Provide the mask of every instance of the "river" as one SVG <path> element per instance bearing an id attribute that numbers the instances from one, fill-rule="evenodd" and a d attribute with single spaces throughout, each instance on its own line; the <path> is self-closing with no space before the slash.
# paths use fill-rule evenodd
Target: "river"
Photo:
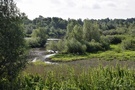
<path id="1" fill-rule="evenodd" d="M 58 63 L 48 61 L 47 59 L 50 57 L 55 55 L 57 53 L 48 54 L 46 50 L 45 52 L 45 49 L 41 48 L 34 48 L 30 50 L 29 55 L 29 60 L 33 62 L 37 62 L 35 61 L 40 60 L 48 64 L 56 64 Z"/>

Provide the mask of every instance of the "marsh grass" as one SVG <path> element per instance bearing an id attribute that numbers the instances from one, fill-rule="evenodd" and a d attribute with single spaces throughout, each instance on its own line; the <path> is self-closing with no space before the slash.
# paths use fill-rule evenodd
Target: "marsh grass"
<path id="1" fill-rule="evenodd" d="M 26 67 L 22 73 L 23 74 L 31 74 L 32 73 L 33 74 L 44 75 L 43 70 L 44 72 L 45 68 L 48 64 L 45 63 L 39 60 L 35 61 L 37 62 L 32 62 L 27 64 Z"/>
<path id="2" fill-rule="evenodd" d="M 57 55 L 52 57 L 52 60 L 66 62 L 66 63 L 60 63 L 56 65 L 52 65 L 44 64 L 46 63 L 40 61 L 33 63 L 29 63 L 25 69 L 20 75 L 18 78 L 18 84 L 21 89 L 19 90 L 135 90 L 135 71 L 130 64 L 134 62 L 135 61 L 131 61 L 135 59 L 135 51 L 126 51 L 128 50 L 123 51 L 118 45 L 111 45 L 111 50 L 110 50 L 103 52 L 91 53 L 87 53 L 83 55 L 62 54 Z M 86 58 L 85 63 L 81 61 L 81 64 L 78 60 L 82 60 Z M 67 61 L 75 61 L 72 63 L 74 64 L 68 64 L 69 62 Z M 116 60 L 117 61 L 121 62 L 121 64 L 116 64 Z M 87 62 L 89 59 L 93 59 L 93 61 L 91 60 L 90 63 Z M 126 64 L 124 64 L 128 62 L 129 60 L 130 62 L 126 67 Z M 94 67 L 90 65 L 94 64 L 95 64 Z M 104 61 L 102 65 L 102 62 L 101 64 L 99 63 L 103 61 Z M 128 60 L 126 62 L 123 60 Z M 76 62 L 77 61 L 77 63 L 78 64 L 73 63 Z M 123 61 L 118 61 L 121 60 Z"/>
<path id="3" fill-rule="evenodd" d="M 73 66 L 73 67 L 66 65 L 60 65 L 50 68 L 44 67 L 44 71 L 41 73 L 45 73 L 39 75 L 35 74 L 32 72 L 28 74 L 22 75 L 21 82 L 24 89 L 25 90 L 134 90 L 135 88 L 135 73 L 133 69 L 129 69 L 126 67 L 120 67 L 120 65 L 116 65 L 116 67 L 112 67 L 108 66 L 104 67 L 102 65 L 97 67 L 98 68 L 85 68 L 77 67 L 77 68 Z"/>
<path id="4" fill-rule="evenodd" d="M 72 54 L 60 54 L 56 55 L 52 57 L 51 57 L 53 61 L 62 61 L 66 62 L 71 61 L 82 60 L 87 59 L 87 55 L 86 54 L 82 55 Z"/>

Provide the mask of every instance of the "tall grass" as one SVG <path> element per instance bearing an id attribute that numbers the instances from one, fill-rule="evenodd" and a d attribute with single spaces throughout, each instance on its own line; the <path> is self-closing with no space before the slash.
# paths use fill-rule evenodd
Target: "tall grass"
<path id="1" fill-rule="evenodd" d="M 97 68 L 81 69 L 75 70 L 77 69 L 67 66 L 58 66 L 60 67 L 54 70 L 43 73 L 47 75 L 45 75 L 29 74 L 21 75 L 20 82 L 21 88 L 23 88 L 23 90 L 135 90 L 135 74 L 134 70 L 130 69 L 130 70 L 126 67 L 121 67 L 118 65 L 115 67 L 104 67 L 100 66 Z M 57 70 L 58 69 L 60 70 Z"/>

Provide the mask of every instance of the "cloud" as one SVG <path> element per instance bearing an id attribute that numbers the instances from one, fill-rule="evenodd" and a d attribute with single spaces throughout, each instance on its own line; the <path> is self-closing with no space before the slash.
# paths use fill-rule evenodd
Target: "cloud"
<path id="1" fill-rule="evenodd" d="M 80 18 L 84 19 L 85 18 L 108 18 L 106 17 L 115 18 L 120 17 L 122 18 L 131 17 L 135 16 L 135 4 L 134 6 L 135 0 L 16 0 L 17 5 L 20 9 L 21 11 L 26 13 L 30 19 L 32 19 L 41 15 L 45 17 L 61 17 L 66 19 L 69 18 L 76 18 L 74 19 Z"/>
<path id="2" fill-rule="evenodd" d="M 76 2 L 75 4 L 74 0 L 73 1 L 69 0 L 68 0 L 64 3 L 67 3 L 67 6 L 71 7 L 75 7 L 76 6 Z"/>
<path id="3" fill-rule="evenodd" d="M 112 7 L 117 7 L 116 4 L 112 3 L 108 3 L 107 6 Z"/>
<path id="4" fill-rule="evenodd" d="M 96 3 L 97 4 L 95 4 L 91 7 L 94 9 L 100 9 L 102 7 L 100 5 Z"/>
<path id="5" fill-rule="evenodd" d="M 59 0 L 48 0 L 53 4 L 58 4 L 56 5 L 61 4 L 61 1 Z"/>

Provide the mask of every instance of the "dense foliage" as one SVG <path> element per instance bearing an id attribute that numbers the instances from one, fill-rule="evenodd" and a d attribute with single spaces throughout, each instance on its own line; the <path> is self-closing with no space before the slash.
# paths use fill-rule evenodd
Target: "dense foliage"
<path id="1" fill-rule="evenodd" d="M 33 19 L 35 20 L 30 20 L 26 17 L 23 21 L 24 21 L 25 29 L 26 36 L 29 37 L 32 32 L 37 29 L 42 28 L 46 29 L 47 33 L 46 31 L 46 35 L 47 35 L 52 38 L 59 38 L 64 37 L 64 36 L 66 32 L 67 21 L 62 19 L 63 18 L 52 17 L 54 18 L 47 17 L 49 18 L 45 18 L 42 16 L 38 16 L 40 17 Z"/>
<path id="2" fill-rule="evenodd" d="M 64 20 L 60 18 L 56 17 L 49 18 L 45 18 L 42 16 L 38 16 L 40 17 L 33 19 L 35 20 L 30 20 L 26 17 L 24 20 L 24 24 L 27 38 L 28 37 L 31 37 L 31 39 L 28 39 L 28 42 L 29 46 L 34 47 L 47 46 L 45 45 L 44 45 L 48 37 L 49 38 L 58 38 L 62 39 L 61 42 L 62 45 L 54 45 L 49 46 L 49 49 L 53 48 L 53 47 L 51 46 L 55 46 L 54 48 L 57 49 L 59 52 L 66 53 L 76 53 L 82 54 L 86 52 L 94 52 L 101 51 L 109 49 L 109 45 L 112 44 L 123 44 L 123 49 L 127 49 L 126 46 L 125 44 L 124 46 L 125 38 L 128 42 L 128 38 L 134 38 L 135 23 L 135 19 L 134 18 L 128 19 L 115 19 L 113 20 L 108 18 L 104 19 L 97 20 L 91 19 L 92 20 L 86 19 L 82 21 L 81 19 L 75 20 L 76 19 L 72 19 Z M 41 28 L 45 30 L 44 35 L 42 35 L 44 39 L 40 40 L 39 38 L 35 38 L 34 39 L 33 34 L 39 33 L 36 31 L 40 29 Z M 80 48 L 77 50 L 73 50 L 74 47 L 74 49 L 78 47 Z M 73 41 L 74 39 L 74 43 L 72 43 Z M 42 42 L 43 40 L 44 42 L 43 44 Z M 81 45 L 82 47 L 78 46 Z M 134 48 L 134 47 L 135 46 L 131 47 Z M 62 49 L 59 48 L 62 47 Z M 56 41 L 55 44 L 57 43 Z"/>
<path id="3" fill-rule="evenodd" d="M 14 81 L 16 77 L 20 71 L 25 66 L 26 60 L 24 59 L 25 45 L 24 35 L 23 31 L 22 22 L 22 16 L 18 10 L 13 0 L 0 0 L 0 86 L 1 90 L 3 90 L 2 87 L 6 87 L 8 83 L 9 85 L 10 83 L 11 87 L 8 87 L 12 89 L 12 85 L 11 85 Z"/>

